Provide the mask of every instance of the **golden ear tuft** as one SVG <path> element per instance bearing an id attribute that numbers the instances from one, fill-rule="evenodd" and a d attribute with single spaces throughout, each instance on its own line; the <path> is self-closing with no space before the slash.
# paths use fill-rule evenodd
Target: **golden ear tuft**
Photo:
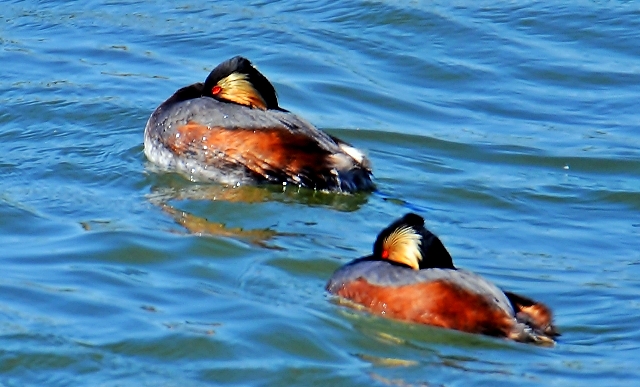
<path id="1" fill-rule="evenodd" d="M 235 72 L 220 80 L 217 84 L 221 89 L 217 95 L 217 97 L 239 104 L 259 109 L 266 110 L 267 107 L 266 103 L 260 94 L 249 80 L 247 75 L 241 73 Z"/>
<path id="2" fill-rule="evenodd" d="M 399 263 L 404 264 L 416 270 L 419 270 L 419 264 L 422 259 L 422 256 L 420 248 L 422 241 L 421 235 L 415 231 L 412 227 L 404 225 L 396 229 L 388 236 L 384 240 L 382 246 L 382 258 Z"/>

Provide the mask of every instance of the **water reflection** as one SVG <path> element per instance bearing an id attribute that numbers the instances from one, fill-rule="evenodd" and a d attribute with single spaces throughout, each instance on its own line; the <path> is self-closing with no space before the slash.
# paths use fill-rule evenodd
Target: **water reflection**
<path id="1" fill-rule="evenodd" d="M 362 207 L 368 201 L 369 193 L 346 194 L 332 193 L 291 186 L 270 185 L 248 186 L 229 186 L 214 184 L 198 184 L 188 183 L 182 179 L 171 179 L 168 184 L 154 186 L 151 190 L 150 200 L 155 203 L 166 202 L 170 200 L 196 200 L 219 201 L 248 204 L 253 203 L 275 202 L 313 206 L 327 207 L 338 211 L 347 212 L 355 211 Z"/>
<path id="2" fill-rule="evenodd" d="M 238 227 L 228 227 L 223 223 L 210 221 L 203 217 L 197 216 L 185 211 L 180 210 L 166 203 L 159 206 L 174 219 L 179 224 L 185 228 L 191 233 L 199 235 L 207 235 L 212 236 L 227 237 L 244 240 L 255 245 L 267 248 L 277 248 L 274 246 L 267 244 L 267 241 L 278 235 L 284 235 L 270 229 L 258 229 L 248 230 Z"/>
<path id="3" fill-rule="evenodd" d="M 182 179 L 175 179 L 169 178 L 165 185 L 152 187 L 151 192 L 148 196 L 149 201 L 171 216 L 175 222 L 182 226 L 190 233 L 201 235 L 228 237 L 242 240 L 255 245 L 267 248 L 278 248 L 266 242 L 277 236 L 291 236 L 292 234 L 278 232 L 270 228 L 256 229 L 246 229 L 238 227 L 228 227 L 224 223 L 209 219 L 179 208 L 174 202 L 179 201 L 200 201 L 255 204 L 273 202 L 325 207 L 343 212 L 351 212 L 357 210 L 368 201 L 369 194 L 365 193 L 351 194 L 341 194 L 316 191 L 304 188 L 268 185 L 262 186 L 242 186 L 236 187 L 213 184 L 196 184 L 187 182 Z"/>

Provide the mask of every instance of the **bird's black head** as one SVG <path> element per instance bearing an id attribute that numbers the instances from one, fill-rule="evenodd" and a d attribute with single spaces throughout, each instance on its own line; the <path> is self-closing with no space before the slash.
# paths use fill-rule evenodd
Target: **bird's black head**
<path id="1" fill-rule="evenodd" d="M 269 109 L 276 109 L 281 110 L 278 105 L 275 89 L 265 76 L 260 73 L 251 63 L 247 58 L 237 56 L 223 62 L 213 69 L 205 81 L 203 91 L 203 96 L 211 97 L 221 101 L 230 102 L 264 110 Z"/>
<path id="2" fill-rule="evenodd" d="M 455 269 L 452 258 L 438 237 L 424 227 L 424 219 L 416 214 L 410 213 L 395 221 L 380 232 L 374 244 L 373 259 L 386 260 L 410 267 L 416 270 L 432 268 L 438 268 Z"/>

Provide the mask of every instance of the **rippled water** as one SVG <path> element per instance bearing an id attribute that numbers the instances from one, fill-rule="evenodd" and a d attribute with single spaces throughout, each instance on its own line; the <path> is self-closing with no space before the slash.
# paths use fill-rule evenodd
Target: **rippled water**
<path id="1" fill-rule="evenodd" d="M 418 386 L 515 385 L 629 385 L 638 381 L 640 265 L 640 131 L 640 8 L 635 3 L 593 2 L 551 6 L 538 2 L 433 4 L 426 2 L 281 2 L 176 2 L 172 3 L 24 1 L 4 2 L 0 22 L 0 140 L 3 145 L 0 167 L 0 386 L 366 385 Z M 179 87 L 202 80 L 218 62 L 239 53 L 248 57 L 274 82 L 283 107 L 369 152 L 380 191 L 369 195 L 334 195 L 270 187 L 234 189 L 191 183 L 177 175 L 155 173 L 142 154 L 142 130 L 151 111 Z M 367 254 L 379 229 L 409 210 L 420 212 L 449 248 L 458 266 L 480 273 L 502 286 L 550 304 L 563 334 L 555 348 L 541 348 L 386 320 L 341 307 L 324 294 L 324 284 L 333 271 L 349 260 Z"/>

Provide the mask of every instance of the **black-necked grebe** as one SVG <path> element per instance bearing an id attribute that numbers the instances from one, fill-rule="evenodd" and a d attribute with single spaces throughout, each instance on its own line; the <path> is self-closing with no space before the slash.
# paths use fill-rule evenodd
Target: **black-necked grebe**
<path id="1" fill-rule="evenodd" d="M 369 161 L 362 152 L 348 144 L 320 130 L 301 118 L 279 107 L 274 86 L 244 57 L 235 57 L 218 65 L 203 83 L 196 83 L 179 90 L 153 112 L 146 125 L 144 137 L 144 150 L 148 159 L 162 168 L 179 172 L 194 180 L 213 181 L 229 185 L 267 183 L 293 184 L 319 190 L 342 192 L 369 191 L 374 189 Z"/>
<path id="2" fill-rule="evenodd" d="M 522 342 L 553 343 L 553 338 L 559 334 L 553 324 L 552 313 L 547 306 L 519 295 L 503 291 L 477 274 L 456 268 L 450 255 L 438 237 L 425 228 L 423 218 L 415 214 L 407 214 L 382 231 L 374 244 L 373 255 L 358 259 L 337 270 L 327 284 L 327 290 L 331 293 L 365 307 L 369 311 L 391 318 L 468 332 L 503 337 Z"/>

